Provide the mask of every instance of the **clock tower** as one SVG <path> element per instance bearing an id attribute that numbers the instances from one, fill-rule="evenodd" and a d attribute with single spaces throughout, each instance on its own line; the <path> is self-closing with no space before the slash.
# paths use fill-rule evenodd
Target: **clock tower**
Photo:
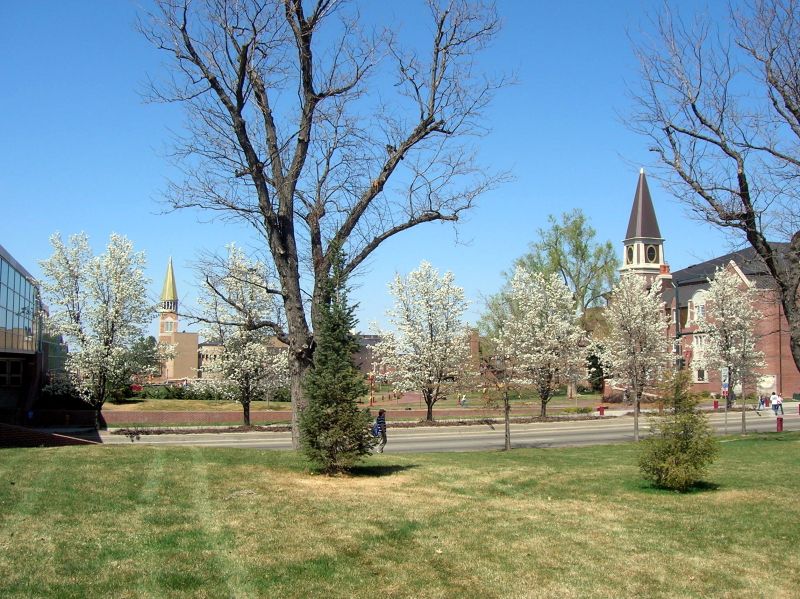
<path id="1" fill-rule="evenodd" d="M 664 281 L 671 278 L 668 265 L 665 260 L 663 245 L 664 240 L 661 235 L 643 168 L 641 169 L 624 242 L 623 264 L 619 271 L 623 275 L 631 273 L 643 276 L 647 281 L 649 287 L 657 280 Z"/>

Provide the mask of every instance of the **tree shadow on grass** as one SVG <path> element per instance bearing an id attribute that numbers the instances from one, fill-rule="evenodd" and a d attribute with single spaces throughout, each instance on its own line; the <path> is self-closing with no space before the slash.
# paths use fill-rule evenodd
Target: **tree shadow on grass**
<path id="1" fill-rule="evenodd" d="M 698 481 L 688 488 L 684 490 L 676 490 L 658 486 L 650 482 L 642 481 L 638 489 L 657 494 L 668 494 L 691 495 L 719 491 L 722 487 L 720 484 L 707 481 Z"/>
<path id="2" fill-rule="evenodd" d="M 110 400 L 109 403 L 116 405 L 131 405 L 143 403 L 146 401 L 144 399 L 136 398 L 121 398 L 123 399 Z"/>
<path id="3" fill-rule="evenodd" d="M 354 466 L 349 472 L 352 477 L 380 477 L 387 476 L 415 468 L 419 466 L 413 464 L 399 465 L 362 465 Z"/>

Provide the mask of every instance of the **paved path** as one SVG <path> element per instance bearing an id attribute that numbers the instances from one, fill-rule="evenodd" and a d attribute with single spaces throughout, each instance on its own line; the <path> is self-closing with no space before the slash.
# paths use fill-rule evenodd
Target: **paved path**
<path id="1" fill-rule="evenodd" d="M 622 416 L 594 420 L 519 424 L 511 424 L 512 447 L 547 447 L 589 445 L 633 441 L 633 417 Z M 385 451 L 394 452 L 463 451 L 501 449 L 504 444 L 504 430 L 502 424 L 489 425 L 484 424 L 467 426 L 400 428 L 389 428 L 389 442 Z M 289 432 L 249 432 L 245 433 L 222 433 L 143 435 L 134 443 L 156 445 L 178 445 L 272 449 L 289 449 L 291 445 Z M 772 413 L 763 412 L 761 416 L 749 411 L 747 417 L 747 432 L 776 432 L 776 420 Z M 787 412 L 784 418 L 784 431 L 800 431 L 800 415 Z M 737 435 L 741 425 L 741 413 L 729 412 L 726 432 Z M 725 413 L 712 413 L 709 420 L 718 434 L 725 434 Z M 125 436 L 102 433 L 103 443 L 130 444 L 131 440 Z M 648 429 L 647 417 L 640 419 L 640 429 L 644 435 Z"/>

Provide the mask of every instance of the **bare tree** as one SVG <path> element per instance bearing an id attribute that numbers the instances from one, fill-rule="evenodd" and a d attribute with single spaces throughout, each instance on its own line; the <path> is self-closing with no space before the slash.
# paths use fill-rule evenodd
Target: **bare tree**
<path id="1" fill-rule="evenodd" d="M 641 63 L 641 88 L 634 96 L 639 110 L 630 119 L 632 128 L 649 138 L 663 168 L 661 172 L 673 191 L 699 218 L 721 228 L 733 230 L 754 248 L 775 282 L 776 289 L 788 321 L 793 359 L 800 369 L 800 306 L 797 289 L 800 282 L 800 207 L 797 182 L 800 175 L 800 6 L 796 0 L 753 0 L 730 12 L 729 31 L 720 32 L 707 17 L 698 17 L 689 25 L 666 8 L 656 22 L 658 35 L 653 43 L 643 43 L 636 49 Z"/>
<path id="2" fill-rule="evenodd" d="M 188 131 L 176 151 L 186 176 L 173 186 L 170 198 L 173 208 L 195 207 L 251 224 L 267 245 L 278 275 L 287 328 L 274 331 L 288 340 L 291 378 L 293 445 L 298 446 L 297 415 L 303 404 L 302 379 L 313 363 L 313 325 L 319 322 L 334 246 L 349 257 L 343 272 L 349 276 L 384 240 L 424 222 L 457 220 L 481 194 L 505 178 L 479 168 L 471 139 L 486 132 L 482 113 L 504 79 L 488 77 L 476 66 L 476 55 L 495 37 L 500 25 L 493 5 L 476 0 L 428 0 L 432 36 L 428 48 L 403 47 L 392 34 L 368 34 L 361 28 L 358 14 L 341 0 L 157 0 L 158 10 L 141 28 L 150 41 L 172 56 L 172 78 L 152 85 L 155 99 L 183 103 L 189 115 Z"/>

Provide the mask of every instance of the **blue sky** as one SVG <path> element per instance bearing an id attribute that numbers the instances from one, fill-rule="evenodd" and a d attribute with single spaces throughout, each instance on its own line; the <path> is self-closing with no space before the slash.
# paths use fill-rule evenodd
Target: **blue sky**
<path id="1" fill-rule="evenodd" d="M 208 220 L 208 215 L 189 211 L 164 214 L 160 200 L 169 178 L 176 175 L 167 158 L 171 130 L 179 130 L 185 117 L 179 106 L 144 103 L 140 94 L 148 75 L 159 75 L 164 58 L 134 28 L 139 3 L 122 0 L 76 0 L 68 2 L 34 0 L 0 3 L 2 75 L 5 84 L 0 105 L 0 243 L 37 277 L 40 273 L 38 261 L 51 255 L 47 237 L 59 230 L 64 236 L 85 230 L 99 252 L 113 231 L 128 236 L 147 256 L 153 296 L 158 296 L 169 256 L 173 256 L 182 302 L 192 303 L 197 294 L 191 264 L 201 250 L 217 250 L 229 242 L 252 243 L 248 229 Z M 601 241 L 611 240 L 620 251 L 640 168 L 652 163 L 646 141 L 627 130 L 619 117 L 629 111 L 626 85 L 636 83 L 637 71 L 628 35 L 637 39 L 661 0 L 551 3 L 507 0 L 497 2 L 504 26 L 497 41 L 482 60 L 486 70 L 515 70 L 518 84 L 501 91 L 487 115 L 491 134 L 481 141 L 481 153 L 488 166 L 512 171 L 515 180 L 484 196 L 479 205 L 455 231 L 451 225 L 431 224 L 394 238 L 377 250 L 354 282 L 362 330 L 373 320 L 381 321 L 391 301 L 385 286 L 397 271 L 404 275 L 426 258 L 442 271 L 451 270 L 474 304 L 468 315 L 473 323 L 481 312 L 481 297 L 496 292 L 502 284 L 501 272 L 526 250 L 550 215 L 577 208 L 584 210 Z M 692 221 L 652 177 L 650 185 L 668 259 L 673 271 L 728 251 L 731 241 L 701 222 Z M 378 8 L 411 31 L 423 12 L 422 3 L 407 0 Z M 704 9 L 703 3 L 681 2 L 687 11 Z"/>

